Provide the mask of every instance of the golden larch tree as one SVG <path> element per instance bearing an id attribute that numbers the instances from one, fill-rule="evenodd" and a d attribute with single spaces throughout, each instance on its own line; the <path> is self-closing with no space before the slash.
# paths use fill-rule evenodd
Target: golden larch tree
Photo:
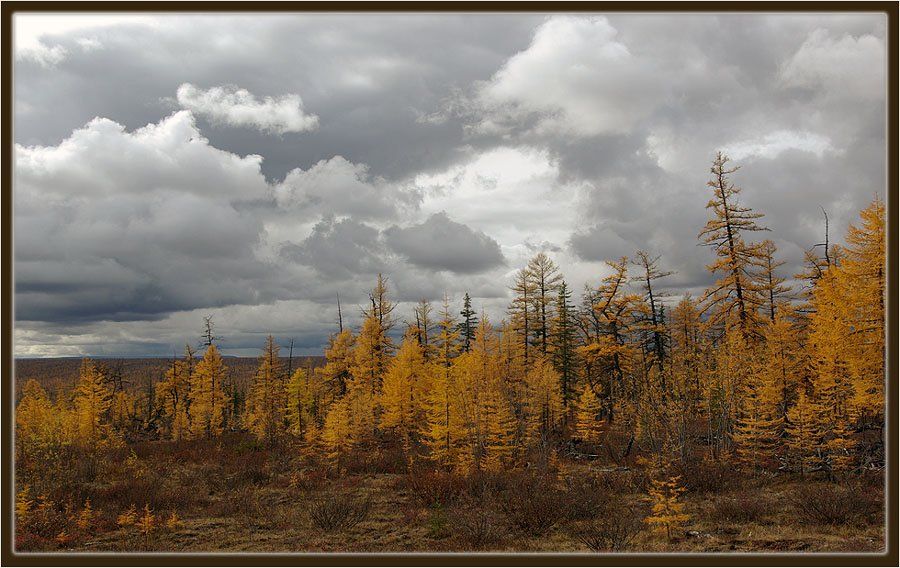
<path id="1" fill-rule="evenodd" d="M 76 386 L 73 404 L 78 434 L 78 442 L 87 447 L 93 447 L 109 436 L 110 432 L 107 414 L 112 402 L 112 395 L 104 384 L 102 375 L 98 372 L 93 362 L 89 359 L 85 358 L 82 363 L 79 380 Z"/>
<path id="2" fill-rule="evenodd" d="M 198 363 L 192 377 L 191 388 L 191 436 L 195 438 L 200 437 L 212 437 L 222 433 L 226 400 L 224 384 L 227 374 L 227 369 L 215 344 L 210 344 L 207 348 L 202 359 Z"/>
<path id="3" fill-rule="evenodd" d="M 286 405 L 286 373 L 279 356 L 280 349 L 273 336 L 269 335 L 259 359 L 259 365 L 250 387 L 244 415 L 242 420 L 243 426 L 260 440 L 274 443 L 285 433 L 287 424 L 285 417 Z"/>
<path id="4" fill-rule="evenodd" d="M 729 157 L 718 151 L 711 168 L 712 178 L 707 184 L 714 193 L 706 207 L 712 211 L 712 215 L 698 236 L 703 244 L 713 249 L 717 259 L 707 267 L 711 272 L 721 275 L 711 288 L 707 290 L 700 302 L 715 322 L 723 323 L 728 315 L 735 315 L 728 320 L 734 322 L 746 337 L 755 331 L 758 308 L 763 304 L 759 288 L 755 281 L 755 271 L 763 255 L 761 246 L 747 241 L 747 233 L 766 230 L 755 222 L 763 216 L 737 202 L 741 189 L 731 181 L 731 176 L 740 168 L 728 166 Z"/>

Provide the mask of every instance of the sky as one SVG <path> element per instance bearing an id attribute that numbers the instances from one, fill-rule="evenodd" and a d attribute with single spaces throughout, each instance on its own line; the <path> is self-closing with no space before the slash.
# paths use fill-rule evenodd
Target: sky
<path id="1" fill-rule="evenodd" d="M 604 262 L 647 249 L 673 274 L 663 284 L 674 300 L 683 293 L 699 294 L 714 278 L 706 269 L 712 254 L 696 240 L 707 216 L 709 166 L 718 149 L 742 167 L 734 176 L 745 204 L 763 213 L 786 277 L 798 272 L 806 249 L 822 240 L 824 207 L 836 241 L 875 195 L 885 196 L 886 17 L 882 14 L 593 14 L 386 14 L 14 15 L 14 200 L 15 356 L 164 356 L 198 342 L 205 315 L 212 315 L 226 354 L 256 355 L 270 332 L 284 346 L 293 338 L 296 354 L 318 354 L 336 328 L 336 296 L 340 293 L 346 324 L 355 325 L 378 273 L 386 274 L 399 321 L 410 318 L 414 301 L 449 297 L 456 311 L 468 290 L 475 308 L 496 321 L 510 302 L 513 274 L 540 250 L 554 258 L 576 294 L 609 274 Z"/>

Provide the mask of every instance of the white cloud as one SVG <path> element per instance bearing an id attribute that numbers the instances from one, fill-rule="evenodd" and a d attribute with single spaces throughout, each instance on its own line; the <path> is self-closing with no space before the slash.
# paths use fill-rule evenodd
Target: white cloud
<path id="1" fill-rule="evenodd" d="M 313 130 L 318 127 L 318 116 L 304 112 L 302 99 L 299 95 L 289 94 L 277 97 L 264 97 L 261 102 L 248 90 L 232 86 L 220 86 L 204 90 L 189 83 L 184 83 L 177 89 L 177 101 L 184 108 L 209 118 L 214 122 L 239 127 L 251 127 L 264 132 L 280 134 Z"/>
<path id="2" fill-rule="evenodd" d="M 202 195 L 220 198 L 257 198 L 266 196 L 266 186 L 260 170 L 262 158 L 256 155 L 242 157 L 213 148 L 200 133 L 190 111 L 179 111 L 152 124 L 128 133 L 124 126 L 106 118 L 96 118 L 55 146 L 16 146 L 16 166 L 15 178 L 17 193 L 27 194 L 38 192 L 46 199 L 51 196 L 69 199 L 128 194 L 148 195 L 156 191 Z"/>
<path id="3" fill-rule="evenodd" d="M 289 172 L 283 181 L 274 187 L 275 198 L 280 206 L 303 218 L 317 217 L 323 215 L 353 216 L 360 219 L 391 219 L 403 208 L 414 208 L 418 205 L 419 197 L 415 189 L 389 182 L 379 177 L 370 175 L 368 167 L 364 164 L 355 164 L 341 156 L 335 156 L 327 160 L 322 160 L 305 170 L 297 168 Z"/>
<path id="4" fill-rule="evenodd" d="M 648 67 L 648 62 L 634 56 L 625 44 L 617 40 L 617 31 L 605 17 L 553 16 L 538 28 L 529 47 L 511 57 L 495 75 L 479 90 L 478 99 L 488 113 L 479 126 L 485 132 L 503 131 L 504 123 L 532 115 L 537 116 L 539 130 L 567 134 L 590 135 L 625 132 L 640 120 L 648 115 L 660 100 L 662 83 L 657 70 Z"/>
<path id="5" fill-rule="evenodd" d="M 121 125 L 107 119 L 96 118 L 55 146 L 15 146 L 15 180 L 17 316 L 20 320 L 144 319 L 179 309 L 257 301 L 266 296 L 267 281 L 259 279 L 269 268 L 255 255 L 263 225 L 247 204 L 268 198 L 270 190 L 260 170 L 260 156 L 242 157 L 214 148 L 198 132 L 189 111 L 181 111 L 130 133 Z"/>
<path id="6" fill-rule="evenodd" d="M 742 140 L 728 145 L 723 149 L 732 159 L 741 160 L 751 157 L 775 158 L 784 151 L 794 149 L 809 152 L 820 157 L 827 152 L 836 152 L 829 138 L 807 131 L 778 130 L 757 138 Z"/>
<path id="7" fill-rule="evenodd" d="M 565 184 L 558 181 L 559 171 L 548 152 L 522 147 L 499 147 L 479 154 L 467 162 L 433 174 L 421 174 L 415 178 L 415 185 L 422 188 L 425 193 L 421 209 L 424 214 L 431 215 L 445 211 L 450 213 L 455 220 L 487 233 L 504 248 L 517 246 L 527 242 L 564 242 L 577 218 L 576 196 L 579 190 L 579 184 Z M 514 266 L 520 259 L 514 256 L 509 260 Z"/>
<path id="8" fill-rule="evenodd" d="M 14 35 L 14 50 L 17 60 L 33 60 L 45 67 L 52 67 L 62 62 L 69 54 L 69 50 L 54 41 L 53 36 L 62 36 L 75 37 L 75 42 L 86 52 L 101 47 L 101 42 L 93 35 L 76 37 L 80 33 L 92 32 L 102 29 L 126 24 L 148 26 L 155 26 L 158 19 L 148 16 L 113 14 L 68 14 L 64 15 L 42 14 L 16 14 L 13 19 Z"/>
<path id="9" fill-rule="evenodd" d="M 833 98 L 857 98 L 865 100 L 879 99 L 885 97 L 885 63 L 886 51 L 883 39 L 868 34 L 855 36 L 846 33 L 838 36 L 824 29 L 818 29 L 811 32 L 798 50 L 781 65 L 780 78 L 785 86 L 819 89 L 822 96 Z"/>

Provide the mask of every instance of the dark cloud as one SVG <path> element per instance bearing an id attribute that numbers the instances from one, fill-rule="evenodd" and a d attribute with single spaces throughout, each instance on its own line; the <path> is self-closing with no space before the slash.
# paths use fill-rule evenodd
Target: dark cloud
<path id="1" fill-rule="evenodd" d="M 482 232 L 473 230 L 465 225 L 451 220 L 444 211 L 431 216 L 423 223 L 403 228 L 393 226 L 387 229 L 384 234 L 387 245 L 415 265 L 436 270 L 446 270 L 461 274 L 477 273 L 503 265 L 504 259 L 498 243 Z"/>
<path id="2" fill-rule="evenodd" d="M 316 224 L 310 236 L 302 244 L 287 244 L 281 250 L 282 256 L 288 259 L 315 268 L 323 277 L 345 279 L 386 272 L 386 265 L 377 229 L 351 219 L 336 221 L 332 218 L 327 218 Z"/>

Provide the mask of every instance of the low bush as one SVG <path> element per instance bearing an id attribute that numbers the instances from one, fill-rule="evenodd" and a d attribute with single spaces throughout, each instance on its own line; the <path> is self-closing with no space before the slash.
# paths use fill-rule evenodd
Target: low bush
<path id="1" fill-rule="evenodd" d="M 442 470 L 423 470 L 409 473 L 406 480 L 407 487 L 419 502 L 426 507 L 441 506 L 448 506 L 462 494 L 466 487 L 464 479 L 457 475 Z"/>
<path id="2" fill-rule="evenodd" d="M 252 451 L 238 461 L 236 470 L 229 476 L 228 481 L 229 485 L 234 488 L 249 484 L 252 485 L 261 485 L 266 483 L 270 477 L 270 472 L 267 466 L 268 458 L 267 453 L 260 451 Z"/>
<path id="3" fill-rule="evenodd" d="M 575 521 L 593 519 L 607 507 L 612 494 L 602 478 L 595 475 L 566 477 L 564 481 L 564 508 L 567 519 Z"/>
<path id="4" fill-rule="evenodd" d="M 365 520 L 370 512 L 372 503 L 369 497 L 358 498 L 351 494 L 339 494 L 329 493 L 313 501 L 309 507 L 309 514 L 312 521 L 315 526 L 327 532 L 338 530 L 347 530 Z"/>
<path id="5" fill-rule="evenodd" d="M 448 527 L 451 533 L 469 548 L 476 550 L 486 548 L 503 540 L 506 535 L 502 520 L 492 507 L 487 503 L 471 498 L 464 498 L 454 507 L 450 511 L 448 518 Z"/>
<path id="6" fill-rule="evenodd" d="M 789 499 L 795 510 L 798 520 L 807 524 L 818 525 L 850 525 L 866 523 L 878 523 L 883 511 L 884 502 L 880 491 L 875 491 L 858 483 L 839 483 L 808 483 L 797 487 Z"/>
<path id="7" fill-rule="evenodd" d="M 553 480 L 549 478 L 536 476 L 526 473 L 524 474 L 510 475 L 509 485 L 498 493 L 499 506 L 511 523 L 526 533 L 532 536 L 540 536 L 547 532 L 562 519 L 564 512 L 565 494 L 554 487 Z"/>
<path id="8" fill-rule="evenodd" d="M 687 492 L 694 493 L 719 493 L 726 492 L 737 487 L 740 477 L 735 472 L 733 465 L 722 461 L 706 459 L 697 459 L 693 458 L 675 463 L 677 472 L 680 476 Z"/>
<path id="9" fill-rule="evenodd" d="M 154 474 L 150 474 L 142 477 L 117 480 L 107 485 L 93 488 L 89 496 L 96 505 L 105 509 L 122 510 L 133 504 L 148 504 L 155 510 L 173 510 L 195 505 L 203 501 L 207 497 L 204 488 L 179 483 L 175 480 L 170 480 Z"/>
<path id="10" fill-rule="evenodd" d="M 593 551 L 603 552 L 627 550 L 643 529 L 644 512 L 637 506 L 623 504 L 617 502 L 614 506 L 611 502 L 607 509 L 593 518 L 575 523 L 572 530 L 573 536 Z"/>
<path id="11" fill-rule="evenodd" d="M 711 509 L 709 521 L 722 523 L 744 523 L 759 522 L 772 512 L 773 506 L 770 500 L 761 495 L 738 494 L 730 496 L 723 496 L 716 499 Z"/>

